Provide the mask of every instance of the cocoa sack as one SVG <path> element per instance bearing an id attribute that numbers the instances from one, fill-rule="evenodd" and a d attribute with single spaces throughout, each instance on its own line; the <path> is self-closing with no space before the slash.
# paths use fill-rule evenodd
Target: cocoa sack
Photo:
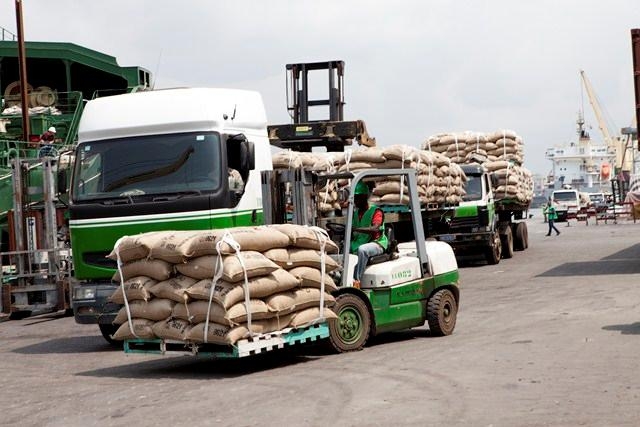
<path id="1" fill-rule="evenodd" d="M 293 317 L 289 323 L 289 326 L 295 328 L 305 326 L 319 318 L 320 312 L 319 307 L 312 307 L 293 313 Z M 327 320 L 334 321 L 338 318 L 336 314 L 330 309 L 324 307 L 323 313 L 323 317 Z"/>
<path id="2" fill-rule="evenodd" d="M 184 264 L 177 265 L 176 269 L 182 274 L 197 279 L 213 279 L 217 262 L 217 255 L 206 255 L 191 260 Z M 245 251 L 240 253 L 246 268 L 247 277 L 249 278 L 266 275 L 278 269 L 278 265 L 275 264 L 262 254 L 254 251 Z M 244 279 L 244 270 L 236 255 L 228 255 L 223 257 L 223 267 L 222 278 L 229 282 L 234 283 Z M 285 249 L 271 249 L 274 250 L 287 250 Z"/>
<path id="3" fill-rule="evenodd" d="M 152 328 L 155 322 L 151 320 L 145 319 L 132 319 L 133 328 L 135 335 L 132 333 L 128 322 L 126 322 L 119 327 L 112 337 L 115 340 L 123 340 L 132 339 L 136 338 L 147 339 L 151 339 L 155 338 Z"/>
<path id="4" fill-rule="evenodd" d="M 136 276 L 147 276 L 159 281 L 165 280 L 169 278 L 172 272 L 172 265 L 165 261 L 161 260 L 150 260 L 142 259 L 128 262 L 122 266 L 122 272 L 125 281 Z M 112 277 L 112 281 L 121 282 L 120 272 L 116 271 Z"/>
<path id="5" fill-rule="evenodd" d="M 299 267 L 289 270 L 289 273 L 301 281 L 301 287 L 309 287 L 320 288 L 321 284 L 321 272 L 318 268 L 304 267 Z M 325 290 L 327 292 L 333 292 L 338 289 L 333 280 L 328 274 L 325 274 L 324 280 Z"/>
<path id="6" fill-rule="evenodd" d="M 141 300 L 148 301 L 152 296 L 150 290 L 154 285 L 158 283 L 156 280 L 145 276 L 136 276 L 124 282 L 125 295 L 126 295 L 128 301 Z M 122 286 L 119 286 L 109 299 L 109 301 L 119 304 L 124 304 L 124 300 Z"/>
<path id="7" fill-rule="evenodd" d="M 184 341 L 188 332 L 192 325 L 188 321 L 180 319 L 167 319 L 153 324 L 152 329 L 155 336 L 162 339 Z"/>
<path id="8" fill-rule="evenodd" d="M 279 266 L 286 269 L 290 269 L 298 267 L 305 266 L 317 268 L 321 268 L 321 256 L 318 251 L 307 249 L 273 249 L 264 253 L 265 256 Z M 340 266 L 330 257 L 325 255 L 325 271 L 329 272 L 338 268 Z"/>
<path id="9" fill-rule="evenodd" d="M 151 291 L 152 294 L 158 298 L 163 298 L 183 303 L 188 296 L 188 295 L 184 292 L 198 280 L 182 275 L 178 275 L 175 277 L 169 278 L 169 279 L 156 284 Z"/>
<path id="10" fill-rule="evenodd" d="M 173 308 L 171 316 L 180 319 L 188 321 L 193 324 L 197 324 L 206 320 L 207 310 L 209 308 L 209 321 L 221 324 L 231 324 L 225 317 L 226 313 L 226 309 L 216 302 L 212 302 L 210 309 L 208 301 L 198 300 L 185 304 L 176 304 Z"/>
<path id="11" fill-rule="evenodd" d="M 159 321 L 165 319 L 170 316 L 175 302 L 165 299 L 152 299 L 149 301 L 132 301 L 129 305 L 130 312 L 132 318 L 146 319 L 155 321 Z M 124 305 L 119 311 L 113 323 L 116 324 L 121 324 L 127 322 L 128 318 L 127 317 L 126 307 Z"/>
<path id="12" fill-rule="evenodd" d="M 281 232 L 289 237 L 289 245 L 301 248 L 320 250 L 322 243 L 317 233 L 310 228 L 305 226 L 292 224 L 279 224 L 269 226 Z M 328 253 L 338 253 L 338 247 L 336 243 L 327 238 L 325 245 L 325 251 Z"/>
<path id="13" fill-rule="evenodd" d="M 265 298 L 265 301 L 270 311 L 279 315 L 288 314 L 292 312 L 315 306 L 319 306 L 320 302 L 321 294 L 320 290 L 316 288 L 302 288 L 294 290 L 280 293 Z M 325 292 L 324 299 L 325 305 L 333 305 L 335 298 L 331 295 Z"/>

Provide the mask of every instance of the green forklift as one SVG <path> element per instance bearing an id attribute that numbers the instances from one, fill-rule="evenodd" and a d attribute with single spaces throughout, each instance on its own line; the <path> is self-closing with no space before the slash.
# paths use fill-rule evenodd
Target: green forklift
<path id="1" fill-rule="evenodd" d="M 330 344 L 338 352 L 361 350 L 370 337 L 381 333 L 423 326 L 426 321 L 433 336 L 451 335 L 455 327 L 460 298 L 458 269 L 454 253 L 447 243 L 425 239 L 420 205 L 417 190 L 416 172 L 412 169 L 395 169 L 381 170 L 371 169 L 354 174 L 323 175 L 301 170 L 262 171 L 264 216 L 266 224 L 290 223 L 322 227 L 338 245 L 340 253 L 334 256 L 342 267 L 336 274 L 335 280 L 340 286 L 334 294 L 337 303 L 331 308 L 339 318 L 328 323 Z M 370 258 L 358 287 L 354 286 L 353 274 L 358 257 L 350 252 L 353 228 L 354 194 L 348 195 L 346 208 L 330 217 L 321 217 L 315 208 L 318 190 L 329 179 L 351 179 L 350 188 L 355 188 L 359 183 L 399 176 L 403 176 L 409 190 L 410 206 L 380 206 L 385 213 L 385 230 L 389 244 L 384 253 Z"/>

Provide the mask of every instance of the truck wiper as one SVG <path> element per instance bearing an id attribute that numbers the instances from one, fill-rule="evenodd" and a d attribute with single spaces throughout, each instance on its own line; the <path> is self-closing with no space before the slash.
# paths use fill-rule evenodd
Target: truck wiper
<path id="1" fill-rule="evenodd" d="M 164 193 L 153 198 L 152 201 L 167 201 L 180 199 L 186 196 L 195 195 L 200 195 L 203 193 L 199 190 L 193 189 L 195 190 L 187 190 L 165 193 Z"/>

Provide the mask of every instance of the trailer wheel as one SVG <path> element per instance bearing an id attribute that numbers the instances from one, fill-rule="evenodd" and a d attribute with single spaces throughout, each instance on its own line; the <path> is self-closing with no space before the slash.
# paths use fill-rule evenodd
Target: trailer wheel
<path id="1" fill-rule="evenodd" d="M 485 259 L 489 265 L 495 265 L 499 263 L 501 258 L 502 249 L 501 240 L 497 232 L 494 236 L 494 240 L 492 245 L 488 246 L 485 251 Z"/>
<path id="2" fill-rule="evenodd" d="M 338 352 L 343 352 L 356 351 L 362 349 L 369 337 L 371 326 L 371 320 L 368 308 L 364 301 L 356 295 L 350 294 L 343 294 L 337 297 L 335 305 L 332 309 L 337 315 L 338 319 L 329 322 L 330 340 L 332 347 Z"/>
<path id="3" fill-rule="evenodd" d="M 513 241 L 513 246 L 514 250 L 519 251 L 525 250 L 527 246 L 526 237 L 526 233 L 527 231 L 525 222 L 519 222 L 512 227 Z"/>
<path id="4" fill-rule="evenodd" d="M 118 327 L 119 326 L 107 324 L 99 324 L 98 326 L 103 337 L 108 343 L 114 346 L 118 346 L 122 344 L 122 342 L 114 340 L 110 337 L 117 331 Z"/>
<path id="5" fill-rule="evenodd" d="M 513 237 L 510 226 L 505 229 L 505 233 L 500 236 L 502 247 L 502 258 L 509 259 L 513 257 L 513 252 L 514 248 Z"/>
<path id="6" fill-rule="evenodd" d="M 451 291 L 447 289 L 441 289 L 430 298 L 427 307 L 427 319 L 431 333 L 436 336 L 444 336 L 453 334 L 456 323 L 458 307 L 455 298 Z"/>

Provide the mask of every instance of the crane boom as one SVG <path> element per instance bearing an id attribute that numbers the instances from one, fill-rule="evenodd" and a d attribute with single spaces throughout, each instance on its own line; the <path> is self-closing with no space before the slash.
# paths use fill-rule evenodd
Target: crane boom
<path id="1" fill-rule="evenodd" d="M 616 168 L 623 168 L 625 148 L 621 145 L 619 138 L 612 137 L 603 115 L 602 110 L 596 96 L 592 86 L 583 69 L 579 71 L 590 102 L 598 123 L 598 126 L 602 134 L 604 141 L 608 148 L 616 153 Z"/>

